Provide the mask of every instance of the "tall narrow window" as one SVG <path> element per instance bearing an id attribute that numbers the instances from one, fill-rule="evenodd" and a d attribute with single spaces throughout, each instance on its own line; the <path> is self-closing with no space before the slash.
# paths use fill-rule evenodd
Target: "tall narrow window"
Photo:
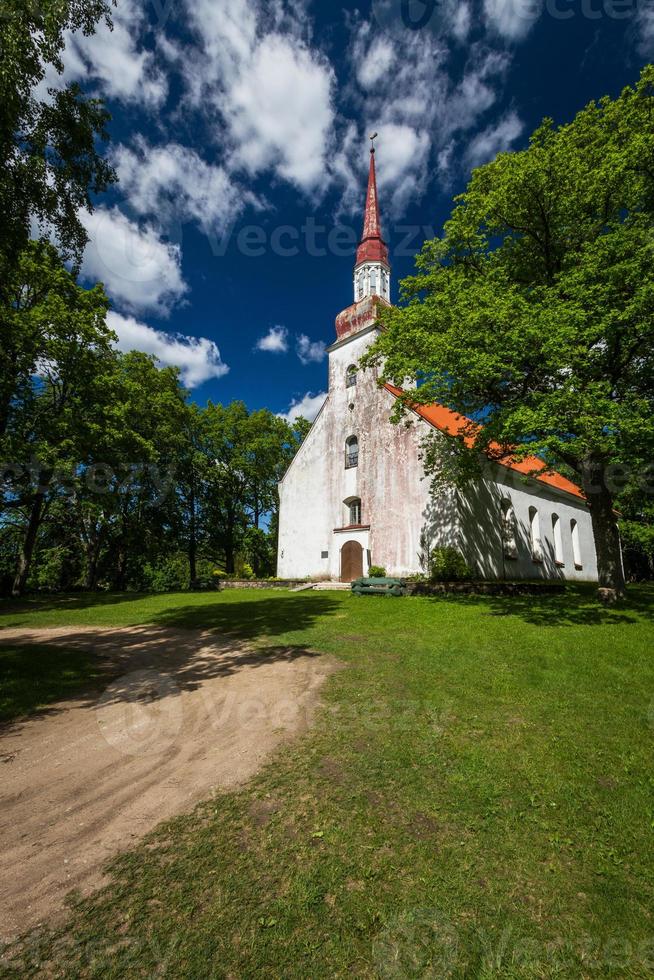
<path id="1" fill-rule="evenodd" d="M 581 570 L 583 566 L 581 557 L 581 553 L 578 524 L 576 520 L 572 518 L 570 525 L 572 544 L 574 565 L 577 570 Z"/>
<path id="2" fill-rule="evenodd" d="M 557 514 L 552 514 L 552 531 L 554 546 L 554 556 L 556 564 L 560 566 L 564 565 L 563 556 L 563 549 L 562 542 L 561 525 L 559 517 Z"/>
<path id="3" fill-rule="evenodd" d="M 372 294 L 376 293 L 377 287 L 377 280 L 378 274 L 376 269 L 372 268 L 370 271 L 370 293 Z"/>
<path id="4" fill-rule="evenodd" d="M 356 385 L 357 381 L 357 367 L 354 365 L 350 365 L 347 370 L 346 379 L 346 387 L 351 387 Z"/>
<path id="5" fill-rule="evenodd" d="M 502 525 L 501 529 L 503 550 L 504 556 L 511 559 L 517 559 L 516 521 L 514 508 L 510 499 L 506 498 L 502 500 Z"/>
<path id="6" fill-rule="evenodd" d="M 350 468 L 358 466 L 359 449 L 358 444 L 358 440 L 356 436 L 351 436 L 346 440 L 345 459 L 345 468 Z"/>
<path id="7" fill-rule="evenodd" d="M 361 503 L 360 499 L 356 498 L 349 502 L 349 521 L 350 525 L 361 525 Z"/>
<path id="8" fill-rule="evenodd" d="M 530 540 L 532 560 L 538 562 L 542 561 L 542 546 L 540 532 L 540 521 L 538 511 L 536 507 L 529 507 Z"/>

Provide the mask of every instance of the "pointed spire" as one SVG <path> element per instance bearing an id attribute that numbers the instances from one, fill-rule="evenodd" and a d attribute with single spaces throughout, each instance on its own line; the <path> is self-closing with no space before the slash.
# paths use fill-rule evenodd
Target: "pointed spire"
<path id="1" fill-rule="evenodd" d="M 381 236 L 381 226 L 376 181 L 375 158 L 374 142 L 370 151 L 370 166 L 364 218 L 363 236 L 357 250 L 356 265 L 369 261 L 378 261 L 388 264 L 388 249 Z"/>

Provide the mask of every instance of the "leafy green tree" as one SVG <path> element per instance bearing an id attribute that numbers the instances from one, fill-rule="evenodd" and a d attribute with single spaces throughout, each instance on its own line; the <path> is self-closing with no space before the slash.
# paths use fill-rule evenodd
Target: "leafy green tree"
<path id="1" fill-rule="evenodd" d="M 90 460 L 97 435 L 104 425 L 104 416 L 100 408 L 105 376 L 112 363 L 112 335 L 105 322 L 108 302 L 101 286 L 84 290 L 62 265 L 54 248 L 44 243 L 36 243 L 24 253 L 13 283 L 16 301 L 12 308 L 12 326 L 29 338 L 29 346 L 35 353 L 28 358 L 12 401 L 4 443 L 16 468 L 4 499 L 4 508 L 23 518 L 23 530 L 13 592 L 20 595 L 24 591 L 40 526 L 48 509 L 60 493 L 67 493 L 74 474 L 74 461 L 82 465 Z"/>
<path id="2" fill-rule="evenodd" d="M 583 488 L 588 500 L 596 542 L 600 585 L 621 596 L 624 582 L 610 475 L 611 467 L 626 460 L 636 465 L 650 454 L 654 443 L 654 240 L 654 67 L 648 66 L 636 86 L 587 106 L 571 123 L 557 128 L 546 119 L 523 152 L 505 153 L 473 172 L 466 192 L 459 197 L 441 238 L 426 242 L 417 260 L 417 274 L 403 282 L 403 306 L 383 313 L 385 329 L 365 361 L 382 363 L 383 378 L 402 386 L 408 377 L 418 384 L 404 399 L 424 403 L 437 400 L 484 421 L 483 428 L 469 426 L 470 452 L 458 446 L 453 456 L 461 462 L 489 451 L 493 440 L 504 448 L 494 456 L 541 454 L 549 464 L 563 464 Z"/>
<path id="3" fill-rule="evenodd" d="M 113 170 L 98 152 L 98 139 L 107 139 L 106 126 L 109 116 L 100 99 L 85 97 L 77 84 L 43 95 L 38 85 L 43 82 L 48 65 L 62 71 L 61 57 L 67 29 L 91 34 L 100 18 L 109 18 L 110 3 L 100 0 L 3 0 L 0 16 L 0 212 L 3 216 L 0 228 L 0 438 L 8 425 L 11 401 L 33 351 L 34 336 L 19 329 L 13 315 L 15 275 L 31 236 L 31 224 L 36 221 L 47 235 L 53 235 L 63 256 L 79 262 L 88 237 L 78 215 L 81 209 L 92 211 L 91 193 L 101 192 L 116 178 Z"/>

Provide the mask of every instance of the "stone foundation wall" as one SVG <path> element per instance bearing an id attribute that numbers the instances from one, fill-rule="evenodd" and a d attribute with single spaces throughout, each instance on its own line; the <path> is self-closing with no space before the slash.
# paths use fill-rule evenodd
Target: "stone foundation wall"
<path id="1" fill-rule="evenodd" d="M 301 585 L 308 584 L 305 580 L 291 580 L 275 582 L 271 581 L 245 580 L 224 580 L 220 582 L 219 587 L 220 591 L 227 589 L 290 589 Z"/>

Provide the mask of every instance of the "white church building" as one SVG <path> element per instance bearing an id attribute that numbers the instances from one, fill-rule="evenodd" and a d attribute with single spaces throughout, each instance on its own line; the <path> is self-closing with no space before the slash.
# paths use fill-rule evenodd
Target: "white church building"
<path id="1" fill-rule="evenodd" d="M 499 463 L 488 461 L 480 476 L 462 491 L 453 487 L 433 497 L 421 460 L 421 445 L 428 432 L 458 434 L 467 420 L 441 405 L 415 406 L 408 425 L 388 421 L 400 391 L 387 384 L 380 387 L 376 370 L 357 367 L 362 354 L 378 335 L 377 310 L 390 302 L 390 269 L 387 246 L 382 240 L 373 149 L 371 153 L 363 235 L 355 260 L 354 303 L 336 317 L 336 340 L 329 348 L 329 393 L 309 432 L 279 486 L 280 497 L 278 575 L 283 578 L 312 578 L 347 582 L 366 574 L 371 565 L 383 566 L 389 575 L 404 576 L 422 571 L 420 558 L 425 546 L 454 546 L 463 554 L 476 577 L 491 580 L 533 578 L 597 581 L 596 554 L 589 510 L 581 490 L 566 478 L 550 471 L 537 458 Z"/>

